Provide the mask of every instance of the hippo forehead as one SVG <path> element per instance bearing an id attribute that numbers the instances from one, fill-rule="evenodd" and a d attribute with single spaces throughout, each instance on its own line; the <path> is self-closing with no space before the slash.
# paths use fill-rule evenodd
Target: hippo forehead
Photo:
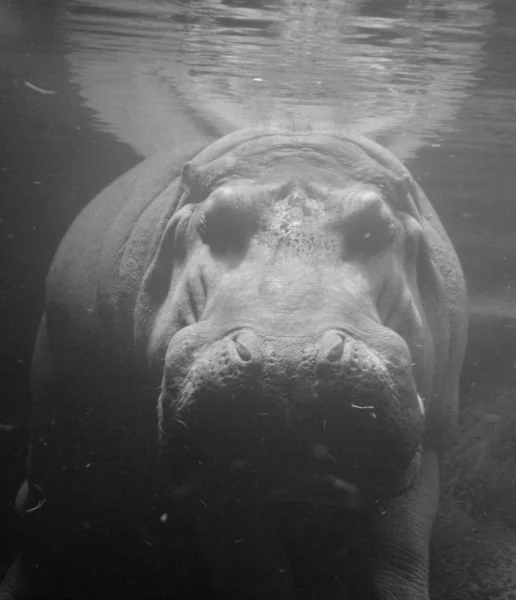
<path id="1" fill-rule="evenodd" d="M 270 190 L 299 187 L 306 193 L 308 186 L 319 197 L 336 197 L 330 190 L 342 190 L 362 184 L 380 192 L 382 197 L 397 209 L 408 209 L 413 203 L 407 201 L 407 173 L 398 175 L 369 156 L 354 140 L 330 135 L 264 135 L 224 149 L 219 152 L 202 153 L 184 167 L 181 178 L 183 194 L 181 204 L 202 202 L 218 187 L 229 193 L 238 187 L 252 193 L 251 186 L 270 186 Z M 305 194 L 304 206 L 309 208 L 307 198 L 310 194 Z"/>

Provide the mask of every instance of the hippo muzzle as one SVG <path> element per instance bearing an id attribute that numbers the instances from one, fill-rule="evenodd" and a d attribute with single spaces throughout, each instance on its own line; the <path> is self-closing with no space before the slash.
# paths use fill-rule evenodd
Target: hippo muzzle
<path id="1" fill-rule="evenodd" d="M 424 425 L 424 411 L 410 370 L 406 345 L 399 339 L 399 354 L 393 362 L 344 329 L 331 329 L 314 336 L 276 337 L 248 329 L 238 329 L 200 349 L 190 350 L 190 360 L 185 360 L 185 346 L 175 343 L 167 357 L 160 406 L 165 432 L 183 430 L 180 439 L 184 439 L 185 430 L 203 442 L 204 456 L 222 466 L 243 463 L 254 472 L 255 479 L 262 471 L 264 491 L 273 496 L 295 494 L 306 497 L 342 498 L 344 491 L 356 490 L 377 495 L 396 493 L 410 484 L 421 448 Z M 176 366 L 189 363 L 189 367 L 181 374 Z"/>

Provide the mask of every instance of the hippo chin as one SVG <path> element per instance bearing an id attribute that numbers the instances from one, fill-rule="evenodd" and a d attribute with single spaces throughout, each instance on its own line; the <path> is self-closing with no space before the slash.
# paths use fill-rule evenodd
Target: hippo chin
<path id="1" fill-rule="evenodd" d="M 32 384 L 32 435 L 27 478 L 16 503 L 28 526 L 28 541 L 1 592 L 7 597 L 67 596 L 104 593 L 107 580 L 114 596 L 167 597 L 173 585 L 175 597 L 295 598 L 314 590 L 315 597 L 428 600 L 428 544 L 438 498 L 438 461 L 456 425 L 458 384 L 466 339 L 466 290 L 458 259 L 426 197 L 403 165 L 385 149 L 361 137 L 244 130 L 226 136 L 192 156 L 177 159 L 177 152 L 149 159 L 112 184 L 80 214 L 58 250 L 47 283 L 46 305 L 35 351 Z M 194 553 L 204 577 L 186 567 Z"/>

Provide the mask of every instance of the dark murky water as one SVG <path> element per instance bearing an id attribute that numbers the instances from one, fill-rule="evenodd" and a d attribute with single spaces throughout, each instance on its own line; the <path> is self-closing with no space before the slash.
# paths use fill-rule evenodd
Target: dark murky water
<path id="1" fill-rule="evenodd" d="M 468 277 L 473 315 L 496 317 L 504 327 L 514 328 L 516 313 L 516 200 L 516 7 L 508 0 L 278 0 L 262 1 L 70 0 L 59 2 L 4 2 L 0 7 L 0 150 L 1 164 L 0 265 L 2 380 L 2 418 L 12 420 L 25 414 L 29 363 L 42 301 L 44 275 L 62 234 L 82 206 L 110 180 L 141 158 L 167 146 L 207 140 L 238 127 L 277 124 L 299 129 L 351 129 L 376 138 L 406 162 L 429 195 L 455 242 Z M 10 444 L 8 487 L 14 489 L 20 477 L 24 435 L 13 452 Z M 512 366 L 515 357 L 506 351 L 502 359 L 496 343 L 489 351 Z"/>

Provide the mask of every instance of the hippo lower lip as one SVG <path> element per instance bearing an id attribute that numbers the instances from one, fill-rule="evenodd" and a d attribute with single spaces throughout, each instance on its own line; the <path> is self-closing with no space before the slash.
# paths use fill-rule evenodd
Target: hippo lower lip
<path id="1" fill-rule="evenodd" d="M 387 470 L 382 463 L 358 461 L 356 456 L 347 456 L 328 443 L 323 428 L 314 433 L 307 430 L 281 428 L 276 420 L 266 413 L 258 416 L 264 426 L 252 435 L 239 436 L 232 432 L 223 433 L 206 444 L 209 433 L 205 435 L 205 429 L 187 428 L 183 422 L 176 422 L 177 434 L 167 438 L 169 442 L 167 456 L 171 456 L 174 471 L 177 475 L 184 471 L 189 479 L 196 473 L 195 495 L 215 497 L 221 481 L 231 481 L 232 492 L 224 491 L 224 501 L 240 498 L 242 502 L 293 502 L 325 505 L 343 509 L 359 510 L 366 501 L 399 495 L 410 488 L 419 470 L 421 450 L 420 446 L 405 466 L 401 465 L 395 471 L 390 466 Z M 178 486 L 194 493 L 192 485 L 179 479 Z M 177 461 L 182 456 L 188 466 L 185 471 L 179 468 Z M 203 439 L 204 443 L 198 444 L 199 436 Z"/>
<path id="2" fill-rule="evenodd" d="M 190 502 L 194 499 L 210 498 L 213 504 L 224 504 L 228 502 L 236 502 L 246 504 L 282 504 L 289 503 L 319 505 L 347 511 L 358 511 L 377 502 L 400 495 L 412 486 L 419 471 L 422 452 L 420 448 L 408 467 L 386 483 L 375 485 L 369 478 L 357 477 L 357 472 L 341 470 L 337 464 L 318 461 L 316 463 L 300 460 L 295 461 L 295 457 L 283 455 L 281 460 L 268 456 L 258 456 L 243 458 L 222 464 L 201 460 L 190 460 L 187 479 L 177 483 L 173 496 L 180 502 Z M 225 482 L 222 490 L 220 482 Z M 197 470 L 191 467 L 197 464 Z"/>

